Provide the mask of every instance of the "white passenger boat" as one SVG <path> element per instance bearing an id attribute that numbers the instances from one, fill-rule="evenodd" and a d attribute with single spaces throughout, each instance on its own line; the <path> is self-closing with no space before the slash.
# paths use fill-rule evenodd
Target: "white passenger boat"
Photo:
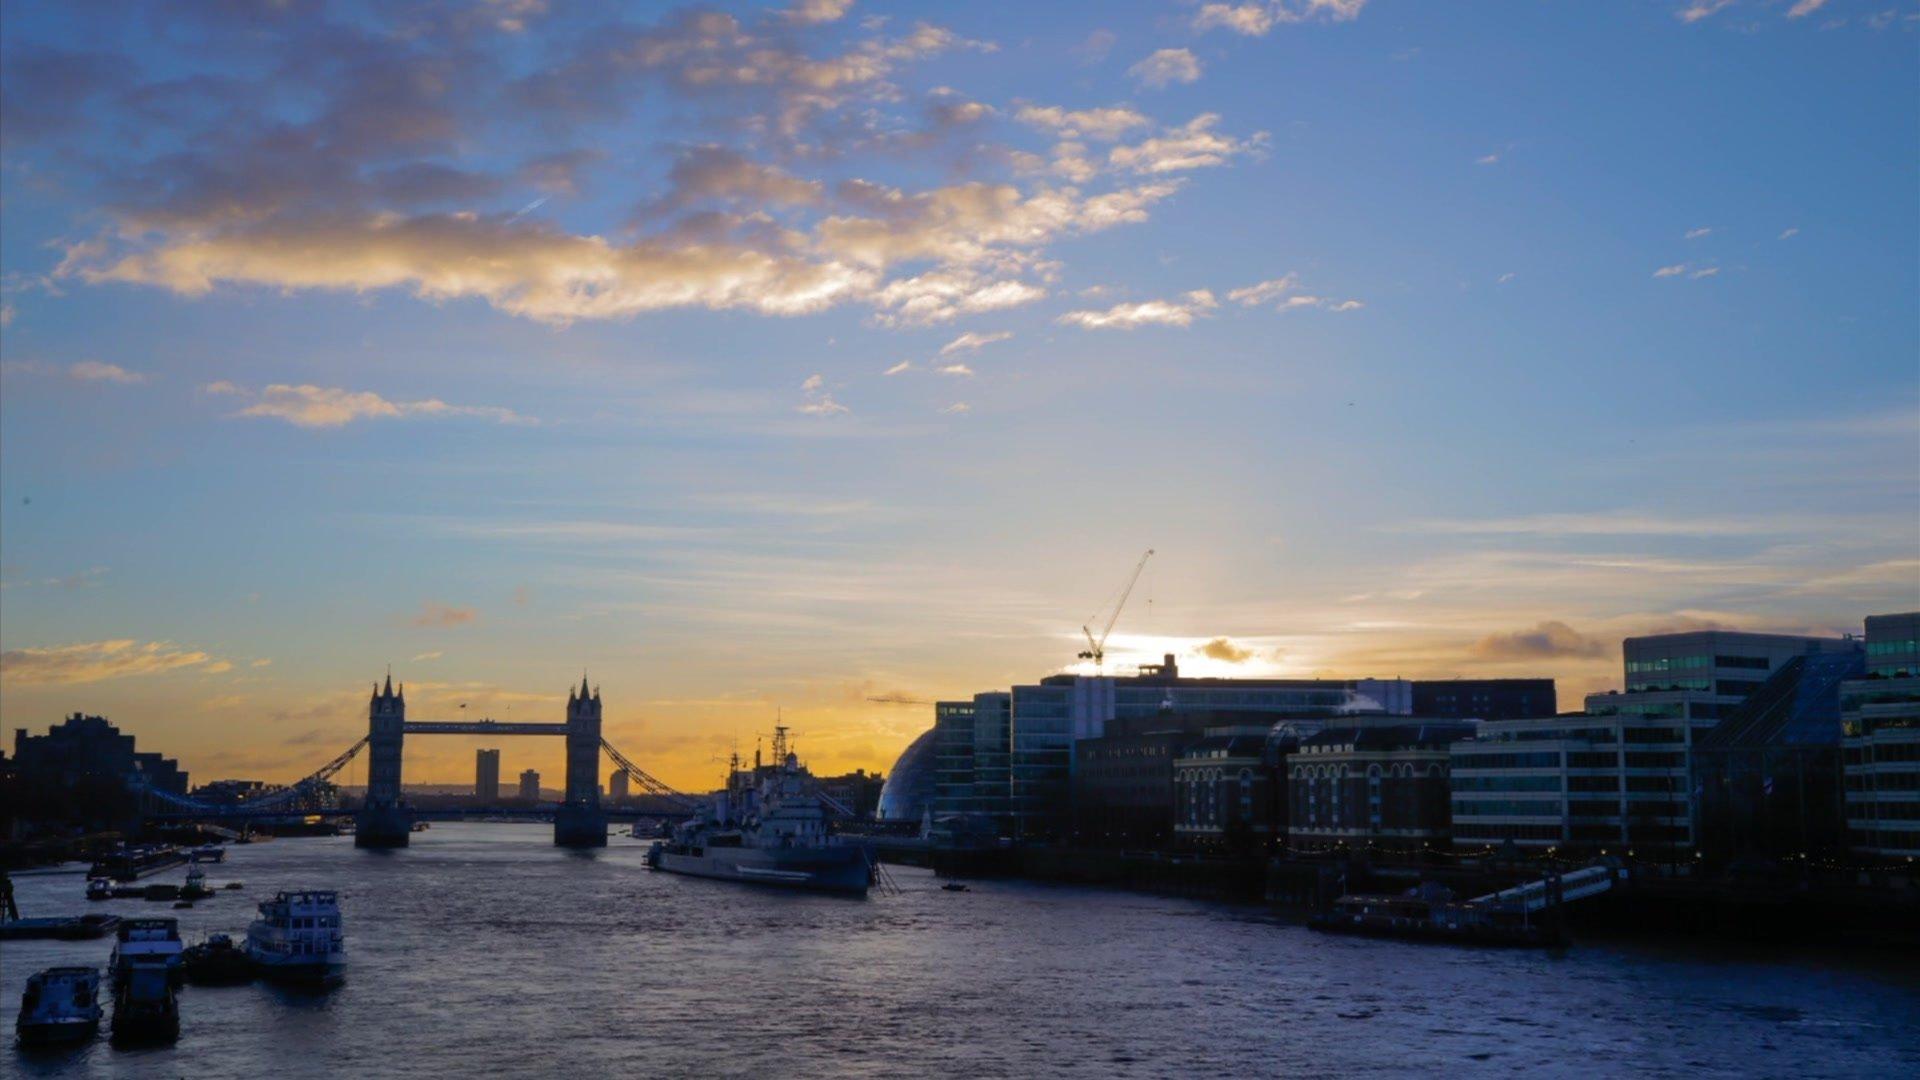
<path id="1" fill-rule="evenodd" d="M 263 976 L 292 980 L 330 982 L 343 977 L 346 959 L 341 917 L 336 894 L 332 889 L 282 892 L 259 905 L 260 918 L 249 925 L 245 947 L 248 955 Z"/>

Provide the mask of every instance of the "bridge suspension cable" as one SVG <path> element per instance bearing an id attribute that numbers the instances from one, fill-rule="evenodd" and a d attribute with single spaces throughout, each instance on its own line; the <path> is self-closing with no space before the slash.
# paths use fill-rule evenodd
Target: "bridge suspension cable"
<path id="1" fill-rule="evenodd" d="M 665 799 L 682 808 L 691 809 L 697 805 L 697 799 L 675 790 L 639 768 L 623 755 L 610 743 L 602 737 L 601 746 L 618 767 L 622 770 L 643 790 L 649 794 Z"/>
<path id="2" fill-rule="evenodd" d="M 364 735 L 348 749 L 311 774 L 279 790 L 242 803 L 246 810 L 273 809 L 304 798 L 344 768 L 367 746 L 369 739 Z M 236 804 L 211 802 L 179 795 L 153 788 L 141 777 L 134 780 L 133 785 L 140 794 L 168 806 L 185 811 L 215 813 L 236 808 Z"/>

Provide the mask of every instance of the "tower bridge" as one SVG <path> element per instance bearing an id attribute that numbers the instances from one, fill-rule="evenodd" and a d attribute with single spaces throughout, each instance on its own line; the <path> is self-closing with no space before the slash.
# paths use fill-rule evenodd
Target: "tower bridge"
<path id="1" fill-rule="evenodd" d="M 555 736 L 565 738 L 565 783 L 562 800 L 554 812 L 554 844 L 572 847 L 605 846 L 608 817 L 600 798 L 598 782 L 599 755 L 603 747 L 648 793 L 684 798 L 634 766 L 603 740 L 601 695 L 584 677 L 577 691 L 570 688 L 563 723 L 407 720 L 403 685 L 396 693 L 389 673 L 384 687 L 376 685 L 369 702 L 368 783 L 365 801 L 356 818 L 356 847 L 405 847 L 409 842 L 416 813 L 404 801 L 402 790 L 403 747 L 407 736 L 444 735 Z"/>
<path id="2" fill-rule="evenodd" d="M 640 792 L 689 810 L 695 801 L 646 773 L 603 738 L 601 694 L 584 679 L 578 688 L 569 690 L 563 723 L 502 722 L 488 719 L 452 721 L 407 720 L 403 685 L 396 691 L 390 673 L 383 685 L 376 683 L 369 701 L 369 734 L 312 774 L 279 791 L 237 805 L 213 803 L 146 787 L 140 793 L 172 816 L 199 818 L 250 817 L 290 812 L 362 752 L 368 753 L 368 782 L 364 803 L 356 815 L 356 846 L 378 848 L 406 847 L 419 812 L 405 800 L 402 787 L 404 745 L 407 736 L 452 735 L 545 736 L 565 738 L 565 785 L 561 802 L 553 808 L 555 845 L 573 847 L 605 846 L 609 815 L 600 798 L 598 782 L 599 756 L 603 749 Z"/>

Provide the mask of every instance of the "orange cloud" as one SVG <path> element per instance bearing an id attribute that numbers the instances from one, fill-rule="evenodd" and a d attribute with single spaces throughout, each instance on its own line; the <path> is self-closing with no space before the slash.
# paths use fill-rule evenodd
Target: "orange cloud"
<path id="1" fill-rule="evenodd" d="M 0 651 L 0 675 L 10 682 L 25 685 L 71 685 L 195 668 L 215 673 L 231 670 L 231 664 L 202 651 L 177 648 L 166 640 L 141 643 L 132 638 Z"/>

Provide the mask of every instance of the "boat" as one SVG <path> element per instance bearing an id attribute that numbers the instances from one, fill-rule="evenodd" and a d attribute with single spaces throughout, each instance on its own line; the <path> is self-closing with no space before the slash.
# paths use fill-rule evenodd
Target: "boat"
<path id="1" fill-rule="evenodd" d="M 86 898 L 91 901 L 95 901 L 112 899 L 114 895 L 114 886 L 110 879 L 103 877 L 97 877 L 88 879 L 86 890 Z"/>
<path id="2" fill-rule="evenodd" d="M 214 844 L 205 844 L 192 850 L 190 854 L 191 861 L 197 863 L 203 862 L 220 863 L 224 861 L 225 855 L 224 847 Z"/>
<path id="3" fill-rule="evenodd" d="M 970 891 L 969 886 L 963 883 L 953 882 L 942 884 L 942 891 L 957 892 L 966 892 Z"/>
<path id="4" fill-rule="evenodd" d="M 255 974 L 253 964 L 244 950 L 235 945 L 231 937 L 223 933 L 210 934 L 204 941 L 184 949 L 182 957 L 182 972 L 187 982 L 199 985 L 228 985 L 251 981 Z"/>
<path id="5" fill-rule="evenodd" d="M 169 902 L 179 899 L 181 895 L 181 887 L 170 883 L 155 883 L 145 886 L 140 892 L 140 896 L 146 900 L 156 902 Z"/>
<path id="6" fill-rule="evenodd" d="M 1546 946 L 1565 944 L 1565 934 L 1558 920 L 1532 919 L 1524 912 L 1469 902 L 1456 904 L 1445 889 L 1414 888 L 1400 895 L 1352 894 L 1339 896 L 1328 911 L 1310 917 L 1308 927 L 1324 932 L 1425 941 L 1443 941 L 1487 945 Z"/>
<path id="7" fill-rule="evenodd" d="M 182 899 L 188 901 L 213 895 L 213 890 L 206 886 L 206 874 L 196 867 L 187 873 L 184 885 L 179 893 Z"/>
<path id="8" fill-rule="evenodd" d="M 117 1043 L 171 1042 L 177 1039 L 179 1031 L 179 1009 L 172 982 L 166 971 L 152 966 L 135 967 L 116 991 L 111 1037 Z"/>
<path id="9" fill-rule="evenodd" d="M 66 1044 L 91 1039 L 97 1034 L 104 1013 L 97 1000 L 101 974 L 92 967 L 69 966 L 46 969 L 28 977 L 16 1024 L 16 1031 L 21 1044 L 31 1046 Z"/>
<path id="10" fill-rule="evenodd" d="M 119 882 L 129 882 L 187 862 L 187 855 L 175 847 L 164 845 L 132 845 L 119 848 L 96 862 L 89 872 L 89 877 L 107 877 Z"/>
<path id="11" fill-rule="evenodd" d="M 89 914 L 80 916 L 38 917 L 13 919 L 0 922 L 0 939 L 32 939 L 87 940 L 99 938 L 114 930 L 121 922 L 120 916 L 100 914 Z"/>
<path id="12" fill-rule="evenodd" d="M 266 977 L 305 981 L 331 982 L 343 977 L 346 957 L 337 894 L 330 890 L 305 890 L 279 893 L 258 905 L 261 918 L 249 924 L 244 951 L 260 973 Z"/>
<path id="13" fill-rule="evenodd" d="M 136 971 L 159 970 L 173 980 L 180 978 L 179 967 L 184 946 L 179 934 L 177 918 L 146 917 L 121 919 L 117 932 L 117 942 L 109 963 L 114 986 L 119 989 Z"/>
<path id="14" fill-rule="evenodd" d="M 229 882 L 223 887 L 228 890 L 240 890 L 244 888 L 244 883 L 235 881 L 237 882 Z"/>
<path id="15" fill-rule="evenodd" d="M 737 759 L 730 763 L 727 786 L 669 837 L 648 849 L 646 864 L 653 870 L 728 881 L 865 896 L 873 882 L 873 870 L 862 847 L 840 844 L 828 833 L 825 807 L 816 781 L 789 748 L 786 727 L 776 727 L 773 742 L 774 765 L 762 765 L 757 757 L 752 771 L 740 769 Z"/>

